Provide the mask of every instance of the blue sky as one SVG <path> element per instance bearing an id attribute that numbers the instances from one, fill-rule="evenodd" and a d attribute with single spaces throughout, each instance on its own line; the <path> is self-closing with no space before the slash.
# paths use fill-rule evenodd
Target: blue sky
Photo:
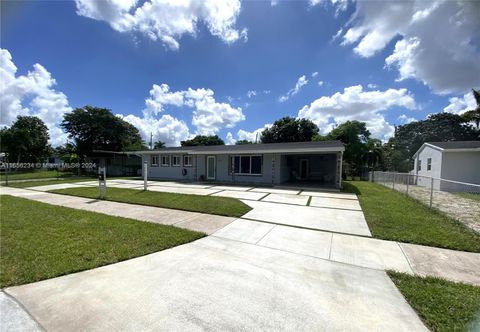
<path id="1" fill-rule="evenodd" d="M 184 7 L 155 0 L 141 1 L 79 1 L 2 2 L 1 24 L 2 116 L 0 123 L 8 126 L 19 115 L 38 115 L 48 124 L 53 145 L 61 144 L 67 138 L 58 126 L 64 113 L 87 104 L 107 108 L 137 126 L 146 140 L 151 134 L 173 146 L 194 134 L 217 134 L 231 143 L 238 139 L 254 139 L 258 131 L 284 116 L 305 117 L 316 122 L 324 134 L 343 121 L 357 119 L 366 122 L 373 136 L 386 139 L 393 134 L 393 126 L 445 110 L 460 113 L 474 106 L 468 89 L 480 86 L 480 55 L 479 38 L 475 32 L 480 30 L 480 4 L 473 2 L 456 3 L 449 1 L 390 3 L 345 1 L 271 2 L 228 0 L 221 4 L 185 1 Z"/>

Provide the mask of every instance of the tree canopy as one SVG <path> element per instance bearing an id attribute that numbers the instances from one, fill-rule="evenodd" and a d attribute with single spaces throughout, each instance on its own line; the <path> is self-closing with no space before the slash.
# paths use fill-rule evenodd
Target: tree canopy
<path id="1" fill-rule="evenodd" d="M 88 155 L 94 150 L 123 151 L 127 151 L 140 150 L 145 148 L 137 128 L 120 118 L 116 116 L 108 109 L 89 106 L 78 108 L 69 113 L 65 114 L 64 119 L 60 126 L 69 134 L 69 138 L 74 139 L 77 152 L 80 156 L 84 156 Z"/>
<path id="2" fill-rule="evenodd" d="M 43 162 L 47 156 L 48 157 L 52 150 L 48 142 L 49 138 L 48 129 L 42 120 L 37 117 L 31 116 L 18 116 L 17 119 L 10 128 L 5 128 L 0 130 L 1 151 L 8 153 L 10 163 L 11 162 L 23 162 L 32 163 Z"/>
<path id="3" fill-rule="evenodd" d="M 160 141 L 157 141 L 155 142 L 153 147 L 154 149 L 158 149 L 165 148 L 165 144 L 164 142 L 159 140 Z"/>
<path id="4" fill-rule="evenodd" d="M 206 136 L 200 135 L 196 135 L 193 139 L 182 141 L 181 142 L 181 146 L 201 146 L 220 145 L 225 145 L 224 141 L 217 135 Z"/>
<path id="5" fill-rule="evenodd" d="M 248 144 L 252 144 L 254 143 L 245 139 L 243 140 L 239 140 L 235 142 L 235 145 L 243 145 Z"/>
<path id="6" fill-rule="evenodd" d="M 339 140 L 345 145 L 344 160 L 349 164 L 352 169 L 351 171 L 355 174 L 360 174 L 362 167 L 370 162 L 372 163 L 376 163 L 380 160 L 379 153 L 375 145 L 379 143 L 377 140 L 370 142 L 370 133 L 366 127 L 366 122 L 352 121 L 347 121 L 344 123 L 340 124 L 332 130 L 325 136 L 316 135 L 313 139 L 317 141 L 324 140 Z M 370 155 L 367 154 L 368 150 L 375 148 Z M 368 160 L 368 158 L 373 159 L 375 160 Z"/>
<path id="7" fill-rule="evenodd" d="M 288 116 L 276 121 L 271 127 L 264 130 L 261 135 L 261 143 L 272 143 L 295 142 L 302 142 L 311 141 L 314 136 L 318 134 L 319 130 L 317 125 L 310 120 L 306 119 L 296 119 Z"/>

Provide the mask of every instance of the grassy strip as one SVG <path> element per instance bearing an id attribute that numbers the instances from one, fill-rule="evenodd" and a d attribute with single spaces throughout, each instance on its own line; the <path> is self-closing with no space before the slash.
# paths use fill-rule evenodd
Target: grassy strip
<path id="1" fill-rule="evenodd" d="M 0 226 L 1 241 L 0 254 L 0 287 L 24 284 L 97 267 L 166 249 L 201 238 L 204 234 L 174 227 L 138 221 L 91 212 L 56 206 L 6 195 L 0 198 L 1 221 Z"/>
<path id="2" fill-rule="evenodd" d="M 454 194 L 463 198 L 470 199 L 475 201 L 480 202 L 480 193 L 472 193 L 460 192 L 456 192 L 458 193 L 454 193 Z"/>
<path id="3" fill-rule="evenodd" d="M 459 283 L 452 282 L 437 278 L 413 276 L 406 274 L 388 271 L 388 274 L 409 303 L 417 312 L 427 326 L 433 331 L 480 331 L 480 287 Z"/>
<path id="4" fill-rule="evenodd" d="M 71 177 L 76 175 L 72 172 L 65 172 L 63 171 L 59 172 L 55 170 L 37 170 L 39 171 L 19 172 L 14 172 L 8 173 L 8 179 L 11 180 L 33 179 L 50 178 L 66 178 Z M 0 176 L 0 180 L 4 181 L 6 176 L 3 172 Z"/>
<path id="5" fill-rule="evenodd" d="M 252 209 L 249 206 L 237 199 L 225 197 L 195 195 L 146 191 L 134 189 L 112 188 L 108 188 L 106 200 L 118 202 L 135 204 L 175 209 L 196 212 L 226 216 L 235 217 L 240 217 Z M 51 192 L 62 194 L 91 198 L 98 198 L 99 194 L 98 188 L 94 187 L 84 187 L 80 188 L 72 188 L 53 190 Z"/>
<path id="6" fill-rule="evenodd" d="M 9 182 L 8 187 L 19 188 L 24 188 L 42 186 L 57 184 L 69 183 L 82 182 L 96 180 L 95 178 L 87 177 L 83 178 L 69 178 L 54 180 L 37 180 L 21 182 Z"/>
<path id="7" fill-rule="evenodd" d="M 344 182 L 345 191 L 352 192 L 357 194 L 366 219 L 373 236 L 378 238 L 445 248 L 473 252 L 480 252 L 480 235 L 469 229 L 461 223 L 435 210 L 431 209 L 417 201 L 405 195 L 375 183 L 360 181 Z"/>

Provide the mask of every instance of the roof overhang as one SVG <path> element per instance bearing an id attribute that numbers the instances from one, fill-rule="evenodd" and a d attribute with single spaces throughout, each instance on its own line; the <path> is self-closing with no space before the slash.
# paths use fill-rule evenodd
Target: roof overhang
<path id="1" fill-rule="evenodd" d="M 329 153 L 344 152 L 346 148 L 342 147 L 314 148 L 301 148 L 279 149 L 254 149 L 254 148 L 246 150 L 211 150 L 213 151 L 206 150 L 202 151 L 194 150 L 183 149 L 173 150 L 155 150 L 137 151 L 134 153 L 143 155 L 162 154 L 181 154 L 204 155 L 237 154 L 288 154 L 311 153 Z"/>

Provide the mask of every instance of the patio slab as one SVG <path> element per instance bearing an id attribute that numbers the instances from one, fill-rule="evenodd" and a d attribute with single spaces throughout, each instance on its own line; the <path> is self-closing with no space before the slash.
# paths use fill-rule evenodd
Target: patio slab
<path id="1" fill-rule="evenodd" d="M 329 259 L 332 236 L 332 233 L 322 232 L 277 225 L 256 244 L 258 245 L 304 255 L 312 256 L 324 259 Z"/>
<path id="2" fill-rule="evenodd" d="M 412 244 L 401 243 L 400 245 L 405 253 L 411 265 L 414 272 L 422 276 L 431 275 L 444 278 L 455 281 L 468 283 L 480 286 L 480 253 L 472 253 L 424 246 Z"/>
<path id="3" fill-rule="evenodd" d="M 266 193 L 262 193 L 246 191 L 234 191 L 224 190 L 217 193 L 215 193 L 211 196 L 218 196 L 235 198 L 240 199 L 254 200 L 258 200 L 268 194 Z"/>
<path id="4" fill-rule="evenodd" d="M 405 273 L 414 274 L 406 258 L 398 244 L 394 242 L 375 239 L 337 234 L 333 234 L 330 259 L 333 261 L 341 262 L 353 265 L 384 270 L 390 269 Z"/>
<path id="5" fill-rule="evenodd" d="M 312 197 L 310 202 L 310 206 L 327 208 L 344 209 L 354 210 L 361 211 L 361 206 L 357 200 L 347 199 L 334 198 L 320 197 Z"/>
<path id="6" fill-rule="evenodd" d="M 407 331 L 427 331 L 422 322 L 386 274 L 382 271 L 361 268 L 214 237 L 210 237 L 160 252 L 95 269 L 17 287 L 7 288 L 7 292 L 20 301 L 47 331 L 143 331 L 147 330 L 188 331 Z"/>
<path id="7" fill-rule="evenodd" d="M 215 236 L 233 240 L 255 244 L 267 234 L 275 225 L 247 220 L 238 219 L 213 234 Z"/>
<path id="8" fill-rule="evenodd" d="M 336 232 L 358 235 L 371 236 L 370 232 L 362 212 L 358 211 L 301 206 L 297 205 L 275 203 L 259 201 L 241 200 L 246 204 L 252 207 L 252 210 L 245 214 L 242 218 L 268 222 L 278 224 Z"/>
<path id="9" fill-rule="evenodd" d="M 284 194 L 272 193 L 262 199 L 262 201 L 289 204 L 301 205 L 306 206 L 309 199 L 309 196 L 304 196 L 288 194 Z"/>

